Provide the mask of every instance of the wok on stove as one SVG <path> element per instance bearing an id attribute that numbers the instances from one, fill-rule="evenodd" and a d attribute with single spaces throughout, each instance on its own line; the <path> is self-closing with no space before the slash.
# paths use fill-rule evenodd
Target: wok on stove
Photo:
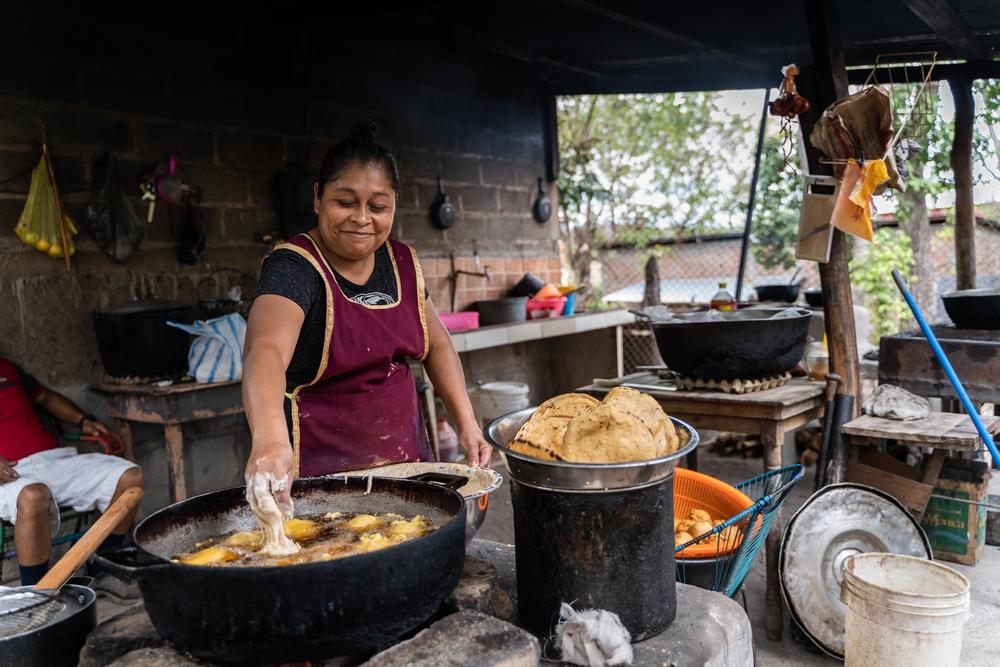
<path id="1" fill-rule="evenodd" d="M 941 296 L 946 312 L 956 327 L 966 329 L 980 329 L 993 330 L 1000 329 L 1000 288 L 982 288 L 948 292 Z"/>
<path id="2" fill-rule="evenodd" d="M 659 351 L 666 366 L 679 374 L 697 379 L 712 380 L 752 379 L 772 376 L 791 370 L 802 359 L 807 341 L 810 311 L 801 309 L 747 309 L 725 314 L 726 320 L 719 321 L 674 319 L 668 322 L 650 322 Z M 786 317 L 772 318 L 784 310 L 798 314 Z"/>
<path id="3" fill-rule="evenodd" d="M 393 512 L 408 516 L 421 514 L 439 527 L 428 534 L 385 549 L 329 561 L 286 566 L 228 567 L 195 566 L 169 562 L 169 558 L 200 541 L 234 531 L 256 528 L 256 521 L 244 497 L 244 486 L 199 495 L 161 509 L 140 522 L 133 535 L 137 547 L 98 561 L 114 571 L 137 578 L 147 611 L 156 630 L 180 651 L 208 661 L 245 664 L 297 662 L 351 654 L 389 646 L 433 615 L 458 582 L 464 562 L 465 513 L 463 496 L 449 488 L 425 482 L 373 477 L 367 494 L 368 478 L 329 477 L 296 480 L 291 489 L 297 515 L 306 516 L 331 512 Z"/>

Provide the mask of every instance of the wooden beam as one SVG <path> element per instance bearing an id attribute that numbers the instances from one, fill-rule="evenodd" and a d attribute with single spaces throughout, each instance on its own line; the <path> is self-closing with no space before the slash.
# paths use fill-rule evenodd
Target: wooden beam
<path id="1" fill-rule="evenodd" d="M 973 195 L 972 160 L 974 113 L 974 102 L 971 81 L 967 79 L 948 79 L 954 101 L 955 112 L 953 145 L 950 154 L 950 162 L 954 174 L 956 199 L 955 204 L 956 225 L 955 232 L 956 272 L 958 289 L 974 289 L 976 282 L 975 240 L 975 215 Z"/>
<path id="2" fill-rule="evenodd" d="M 922 21 L 964 58 L 972 60 L 989 60 L 991 57 L 989 48 L 978 39 L 971 28 L 946 0 L 902 0 L 905 5 Z"/>
<path id="3" fill-rule="evenodd" d="M 615 8 L 606 6 L 600 3 L 589 0 L 560 0 L 565 4 L 587 11 L 619 24 L 627 26 L 636 30 L 659 38 L 674 44 L 686 46 L 727 61 L 742 68 L 754 71 L 774 71 L 772 67 L 748 59 L 745 54 L 735 54 L 705 43 L 682 33 L 667 29 L 650 22 L 649 20 L 629 15 Z"/>

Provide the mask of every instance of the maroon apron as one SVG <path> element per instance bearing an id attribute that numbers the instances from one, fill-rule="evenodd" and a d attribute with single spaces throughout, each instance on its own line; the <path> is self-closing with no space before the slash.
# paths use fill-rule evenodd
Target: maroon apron
<path id="1" fill-rule="evenodd" d="M 316 376 L 307 384 L 296 387 L 287 397 L 291 402 L 292 439 L 297 476 L 309 477 L 400 462 L 433 460 L 407 358 L 424 359 L 429 351 L 424 283 L 416 253 L 405 244 L 392 240 L 386 241 L 397 282 L 397 300 L 393 305 L 368 306 L 351 301 L 340 289 L 333 270 L 310 235 L 301 234 L 274 248 L 292 250 L 307 259 L 324 280 L 326 303 L 326 325 L 323 354 Z"/>

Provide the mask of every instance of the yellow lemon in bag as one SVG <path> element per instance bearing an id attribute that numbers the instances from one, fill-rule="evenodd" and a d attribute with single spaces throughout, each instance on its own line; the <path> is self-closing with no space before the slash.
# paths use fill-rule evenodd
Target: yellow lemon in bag
<path id="1" fill-rule="evenodd" d="M 48 255 L 53 258 L 59 258 L 63 257 L 63 249 L 61 245 L 57 244 L 54 244 L 49 247 L 48 251 Z"/>
<path id="2" fill-rule="evenodd" d="M 48 252 L 50 248 L 50 243 L 45 239 L 38 239 L 34 246 L 38 251 L 43 252 Z"/>

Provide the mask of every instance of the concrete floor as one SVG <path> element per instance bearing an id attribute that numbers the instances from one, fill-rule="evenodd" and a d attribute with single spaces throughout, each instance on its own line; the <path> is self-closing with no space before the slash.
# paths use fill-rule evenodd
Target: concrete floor
<path id="1" fill-rule="evenodd" d="M 946 562 L 970 579 L 972 596 L 970 617 L 965 626 L 961 664 L 971 666 L 1000 665 L 1000 547 L 987 546 L 983 557 L 974 568 Z M 767 640 L 764 625 L 764 596 L 765 592 L 764 555 L 762 550 L 745 581 L 747 610 L 753 628 L 758 666 L 765 667 L 836 665 L 840 662 L 818 652 L 810 640 L 799 633 L 786 612 L 784 638 L 780 642 Z M 762 467 L 761 459 L 745 460 L 714 455 L 703 449 L 699 454 L 699 470 L 731 483 L 736 483 L 760 474 Z M 488 515 L 477 536 L 505 543 L 513 543 L 513 522 L 507 481 L 491 500 Z M 782 516 L 787 519 L 811 494 L 814 468 L 810 468 L 783 505 Z M 784 453 L 784 461 L 797 460 L 793 445 L 789 442 Z M 494 465 L 506 478 L 506 468 L 498 460 Z M 1000 486 L 1000 475 L 995 474 L 992 486 Z"/>

